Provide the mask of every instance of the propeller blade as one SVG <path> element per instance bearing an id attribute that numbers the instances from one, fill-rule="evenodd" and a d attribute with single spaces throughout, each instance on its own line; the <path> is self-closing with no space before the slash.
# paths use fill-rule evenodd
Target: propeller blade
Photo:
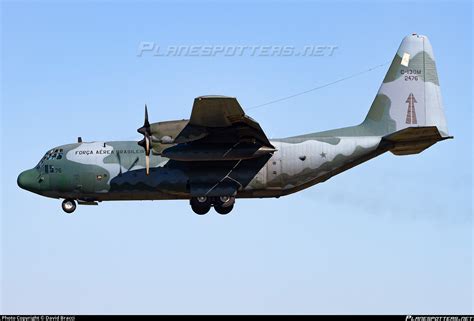
<path id="1" fill-rule="evenodd" d="M 138 129 L 137 131 L 142 134 L 145 135 L 145 133 L 151 134 L 150 133 L 150 124 L 148 119 L 148 115 L 147 106 L 145 103 L 145 118 L 143 126 Z"/>
<path id="2" fill-rule="evenodd" d="M 145 116 L 144 127 L 148 127 L 149 129 L 150 125 L 148 119 L 148 115 L 147 106 L 145 103 Z"/>
<path id="3" fill-rule="evenodd" d="M 148 135 L 145 135 L 145 144 L 146 142 L 145 150 L 147 155 L 151 154 L 150 153 L 150 140 Z"/>
<path id="4" fill-rule="evenodd" d="M 145 118 L 143 126 L 136 130 L 145 137 L 142 140 L 138 142 L 138 145 L 142 146 L 145 150 L 146 160 L 146 175 L 149 175 L 150 169 L 150 150 L 151 144 L 150 140 L 151 132 L 150 124 L 148 118 L 148 113 L 147 106 L 145 103 Z"/>
<path id="5" fill-rule="evenodd" d="M 145 141 L 146 145 L 145 149 L 146 157 L 146 174 L 149 175 L 149 171 L 150 159 L 150 140 L 148 135 L 145 135 Z"/>
<path id="6" fill-rule="evenodd" d="M 149 175 L 150 167 L 150 159 L 149 155 L 146 155 L 146 175 Z"/>
<path id="7" fill-rule="evenodd" d="M 123 175 L 122 174 L 122 170 L 121 157 L 119 152 L 117 150 L 116 156 L 118 160 L 119 168 L 119 176 Z"/>
<path id="8" fill-rule="evenodd" d="M 137 156 L 134 161 L 129 167 L 127 170 L 128 171 L 129 171 L 138 163 L 139 159 L 139 157 Z"/>

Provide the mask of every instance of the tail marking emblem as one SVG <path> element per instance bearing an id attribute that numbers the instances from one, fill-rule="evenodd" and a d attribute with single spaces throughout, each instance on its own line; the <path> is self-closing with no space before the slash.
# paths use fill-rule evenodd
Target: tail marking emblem
<path id="1" fill-rule="evenodd" d="M 414 96 L 413 93 L 410 93 L 406 101 L 407 104 L 408 102 L 408 108 L 406 118 L 406 124 L 417 124 L 417 121 L 415 109 L 415 103 L 417 103 L 417 101 Z"/>

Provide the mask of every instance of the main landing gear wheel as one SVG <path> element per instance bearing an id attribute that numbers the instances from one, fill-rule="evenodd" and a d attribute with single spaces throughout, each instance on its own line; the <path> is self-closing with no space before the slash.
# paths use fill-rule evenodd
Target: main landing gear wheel
<path id="1" fill-rule="evenodd" d="M 224 215 L 230 213 L 234 207 L 235 199 L 234 197 L 226 196 L 222 196 L 218 198 L 214 204 L 214 208 L 216 212 L 222 215 Z"/>
<path id="2" fill-rule="evenodd" d="M 204 196 L 199 197 L 191 198 L 190 203 L 192 209 L 196 214 L 201 215 L 208 213 L 212 205 L 210 199 Z"/>
<path id="3" fill-rule="evenodd" d="M 226 207 L 225 207 L 221 205 L 214 205 L 214 208 L 216 212 L 222 215 L 225 215 L 231 212 L 234 206 L 233 204 Z"/>
<path id="4" fill-rule="evenodd" d="M 69 214 L 74 212 L 76 208 L 76 203 L 74 200 L 70 199 L 65 199 L 62 203 L 62 208 L 64 212 L 69 213 Z"/>

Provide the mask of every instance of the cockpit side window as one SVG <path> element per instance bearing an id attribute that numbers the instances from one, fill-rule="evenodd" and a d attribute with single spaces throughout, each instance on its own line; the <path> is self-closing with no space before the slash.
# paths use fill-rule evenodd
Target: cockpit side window
<path id="1" fill-rule="evenodd" d="M 48 153 L 46 154 L 45 154 L 41 160 L 39 162 L 36 167 L 38 169 L 40 169 L 43 165 L 45 161 L 46 161 L 48 157 Z"/>
<path id="2" fill-rule="evenodd" d="M 63 155 L 63 150 L 62 148 L 60 149 L 53 149 L 47 152 L 40 161 L 37 165 L 36 168 L 38 169 L 42 168 L 46 160 L 53 160 L 57 159 L 58 160 L 62 159 Z M 48 173 L 47 170 L 48 169 L 45 169 L 46 173 Z"/>

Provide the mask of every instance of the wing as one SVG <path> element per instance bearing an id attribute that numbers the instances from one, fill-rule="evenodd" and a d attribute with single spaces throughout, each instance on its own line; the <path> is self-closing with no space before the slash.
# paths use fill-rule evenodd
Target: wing
<path id="1" fill-rule="evenodd" d="M 246 115 L 238 102 L 235 98 L 222 96 L 203 96 L 195 99 L 191 115 L 189 122 L 176 138 L 174 143 L 186 143 L 200 140 L 206 143 L 233 144 L 241 142 L 246 142 L 269 147 L 273 147 L 258 123 L 250 117 Z"/>
<path id="2" fill-rule="evenodd" d="M 189 179 L 189 191 L 192 196 L 227 196 L 234 195 L 240 190 L 244 189 L 266 163 L 275 150 L 258 123 L 245 114 L 238 102 L 235 98 L 220 96 L 205 96 L 195 98 L 190 120 L 173 141 L 174 145 L 163 150 L 161 154 L 171 160 L 169 166 L 179 167 L 186 172 Z"/>

